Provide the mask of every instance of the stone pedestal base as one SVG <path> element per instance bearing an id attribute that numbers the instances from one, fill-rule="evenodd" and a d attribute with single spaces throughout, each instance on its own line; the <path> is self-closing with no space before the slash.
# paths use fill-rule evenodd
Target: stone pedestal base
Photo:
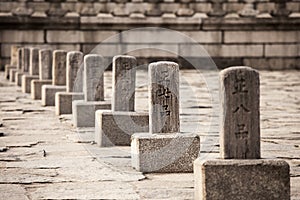
<path id="1" fill-rule="evenodd" d="M 25 93 L 31 93 L 31 81 L 34 80 L 38 80 L 39 78 L 39 76 L 37 75 L 23 75 L 22 78 L 22 92 Z"/>
<path id="2" fill-rule="evenodd" d="M 59 92 L 55 94 L 55 111 L 56 115 L 67 114 L 72 114 L 72 101 L 79 100 L 83 100 L 84 98 L 84 94 L 82 93 L 77 93 Z"/>
<path id="3" fill-rule="evenodd" d="M 28 74 L 23 72 L 17 71 L 15 74 L 15 81 L 17 86 L 22 86 L 22 77 L 23 75 L 27 75 Z"/>
<path id="4" fill-rule="evenodd" d="M 193 163 L 196 158 L 197 160 L 200 150 L 200 138 L 198 135 L 190 134 L 180 134 L 182 133 L 160 135 L 156 134 L 142 133 L 137 133 L 132 136 L 131 148 L 132 166 L 136 169 L 141 172 L 177 173 L 186 172 L 193 172 Z"/>
<path id="5" fill-rule="evenodd" d="M 288 163 L 282 160 L 255 159 L 251 160 L 229 160 L 219 159 L 203 161 L 204 160 L 197 159 L 194 163 L 195 185 L 195 199 L 199 200 L 222 199 L 266 199 L 264 200 L 283 199 L 287 200 L 290 199 L 290 182 L 289 167 Z"/>
<path id="6" fill-rule="evenodd" d="M 98 110 L 95 115 L 96 119 L 95 126 L 95 141 L 99 146 L 104 147 L 117 145 L 120 146 L 130 146 L 132 134 L 139 132 L 149 132 L 149 113 L 128 112 L 104 110 Z"/>
<path id="7" fill-rule="evenodd" d="M 79 100 L 73 102 L 72 105 L 73 120 L 74 126 L 79 127 L 95 127 L 95 114 L 96 110 L 101 110 L 99 109 L 106 110 L 111 109 L 111 103 L 106 101 L 89 101 Z"/>
<path id="8" fill-rule="evenodd" d="M 10 70 L 15 69 L 16 69 L 16 66 L 9 65 L 5 65 L 5 78 L 9 80 L 10 78 Z"/>
<path id="9" fill-rule="evenodd" d="M 31 83 L 31 96 L 33 100 L 40 100 L 42 95 L 41 94 L 42 90 L 42 86 L 44 85 L 48 85 L 52 84 L 52 80 L 33 80 Z"/>
<path id="10" fill-rule="evenodd" d="M 43 85 L 42 88 L 42 105 L 45 106 L 55 106 L 55 94 L 58 92 L 65 92 L 66 90 L 66 86 L 47 85 Z"/>
<path id="11" fill-rule="evenodd" d="M 16 69 L 11 69 L 9 72 L 9 79 L 11 82 L 15 82 L 16 80 L 15 81 L 16 73 L 18 70 Z"/>

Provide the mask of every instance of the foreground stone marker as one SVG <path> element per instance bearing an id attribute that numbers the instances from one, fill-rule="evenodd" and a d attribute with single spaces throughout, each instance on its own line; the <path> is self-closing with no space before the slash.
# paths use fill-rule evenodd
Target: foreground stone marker
<path id="1" fill-rule="evenodd" d="M 29 73 L 30 57 L 30 48 L 26 47 L 25 47 L 21 49 L 22 53 L 22 57 L 21 68 L 20 70 L 19 68 L 15 75 L 15 81 L 17 86 L 21 86 L 22 84 L 22 76 Z"/>
<path id="2" fill-rule="evenodd" d="M 220 151 L 221 159 L 209 160 L 205 160 L 197 159 L 194 163 L 195 185 L 195 199 L 207 200 L 210 199 L 243 199 L 247 200 L 258 199 L 265 199 L 269 200 L 278 199 L 290 199 L 290 188 L 289 165 L 284 160 L 260 159 L 260 139 L 259 116 L 259 76 L 258 72 L 249 67 L 231 67 L 220 72 L 220 91 L 222 116 L 220 138 Z"/>
<path id="3" fill-rule="evenodd" d="M 31 93 L 31 81 L 34 80 L 38 80 L 39 78 L 39 49 L 37 48 L 30 48 L 30 60 L 29 71 L 29 75 L 23 75 L 22 78 L 22 92 L 25 93 Z"/>
<path id="4" fill-rule="evenodd" d="M 149 64 L 149 96 L 150 100 L 149 107 L 149 133 L 137 133 L 132 136 L 131 148 L 132 166 L 139 171 L 144 172 L 164 172 L 168 173 L 181 172 L 192 172 L 193 168 L 193 161 L 198 157 L 200 150 L 200 136 L 193 134 L 180 134 L 179 107 L 179 68 L 178 64 L 171 62 L 157 62 Z"/>
<path id="5" fill-rule="evenodd" d="M 115 56 L 113 59 L 113 80 L 112 87 L 113 91 L 112 98 L 112 110 L 100 110 L 96 111 L 95 134 L 95 142 L 100 146 L 125 145 L 129 146 L 130 144 L 131 135 L 135 132 L 148 132 L 149 130 L 148 126 L 149 122 L 149 113 L 134 112 L 135 94 L 136 62 L 137 64 L 135 57 L 129 56 Z"/>
<path id="6" fill-rule="evenodd" d="M 53 53 L 53 59 L 52 64 L 53 62 L 52 79 L 52 85 L 43 85 L 42 88 L 42 105 L 45 106 L 55 106 L 55 94 L 58 92 L 62 92 L 66 91 L 66 58 L 67 52 L 64 50 L 54 50 Z"/>
<path id="7" fill-rule="evenodd" d="M 43 50 L 39 50 L 39 80 L 32 80 L 31 83 L 31 95 L 32 99 L 37 100 L 41 99 L 42 86 L 44 85 L 48 85 L 52 84 L 52 50 L 48 49 L 41 49 Z"/>
<path id="8" fill-rule="evenodd" d="M 67 114 L 72 114 L 72 101 L 75 100 L 83 100 L 84 98 L 83 92 L 82 91 L 82 87 L 80 92 L 75 92 L 75 90 L 73 91 L 74 87 L 74 83 L 76 79 L 78 73 L 83 60 L 83 53 L 78 51 L 71 51 L 73 52 L 68 52 L 67 57 L 67 63 L 66 84 L 66 92 L 60 92 L 56 93 L 55 100 L 55 107 L 56 115 Z M 82 74 L 79 74 L 78 78 L 82 78 Z"/>
<path id="9" fill-rule="evenodd" d="M 95 127 L 95 111 L 99 109 L 111 109 L 111 104 L 104 100 L 104 85 L 103 76 L 105 68 L 104 65 L 104 58 L 99 55 L 95 54 L 92 54 L 84 56 L 83 87 L 84 96 L 84 100 L 79 100 L 72 102 L 72 106 L 73 122 L 76 127 Z"/>
<path id="10" fill-rule="evenodd" d="M 10 64 L 5 65 L 5 78 L 9 80 L 10 78 L 10 70 L 15 69 L 13 70 L 17 69 L 18 57 L 18 48 L 21 46 L 13 45 L 11 47 L 11 57 Z"/>

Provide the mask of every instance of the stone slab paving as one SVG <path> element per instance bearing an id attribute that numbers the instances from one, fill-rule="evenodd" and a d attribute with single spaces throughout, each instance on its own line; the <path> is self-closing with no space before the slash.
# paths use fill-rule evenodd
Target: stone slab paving
<path id="1" fill-rule="evenodd" d="M 41 102 L 31 100 L 30 95 L 21 93 L 21 88 L 5 80 L 4 73 L 0 72 L 0 132 L 5 134 L 0 137 L 0 199 L 92 199 L 194 199 L 193 173 L 180 174 L 150 174 L 144 175 L 131 169 L 130 147 L 119 147 L 99 148 L 93 143 L 94 137 L 93 128 L 73 128 L 70 115 L 55 116 L 54 108 L 41 106 Z M 283 158 L 291 165 L 291 200 L 300 200 L 300 71 L 260 71 L 261 89 L 261 98 L 260 105 L 262 158 Z M 192 70 L 182 70 L 180 74 L 180 87 L 181 107 L 180 112 L 181 132 L 197 132 L 201 137 L 201 157 L 215 157 L 219 155 L 218 127 L 218 115 L 211 110 L 215 108 L 204 79 L 219 77 L 216 72 L 207 71 L 200 74 Z M 147 72 L 137 70 L 136 101 L 135 106 L 137 111 L 148 111 L 147 100 L 148 96 L 147 79 Z M 111 72 L 105 72 L 105 98 L 111 100 Z M 212 84 L 212 90 L 217 92 L 218 84 Z"/>

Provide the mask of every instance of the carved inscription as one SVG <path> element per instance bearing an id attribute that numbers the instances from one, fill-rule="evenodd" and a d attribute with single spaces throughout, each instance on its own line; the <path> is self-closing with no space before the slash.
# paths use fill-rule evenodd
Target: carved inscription
<path id="1" fill-rule="evenodd" d="M 164 115 L 169 116 L 170 116 L 171 112 L 169 104 L 170 99 L 172 94 L 168 87 L 170 83 L 169 75 L 168 71 L 165 70 L 161 72 L 161 76 L 159 77 L 158 84 L 158 90 L 156 91 L 157 95 L 157 97 L 161 99 L 162 103 L 163 110 L 160 112 L 163 118 Z"/>
<path id="2" fill-rule="evenodd" d="M 178 132 L 180 131 L 179 114 L 179 67 L 176 63 L 170 62 L 159 62 L 155 63 L 151 63 L 149 66 L 149 73 L 150 81 L 149 94 L 151 95 L 150 102 L 150 117 L 149 115 L 150 123 L 150 133 L 154 133 L 165 134 Z"/>

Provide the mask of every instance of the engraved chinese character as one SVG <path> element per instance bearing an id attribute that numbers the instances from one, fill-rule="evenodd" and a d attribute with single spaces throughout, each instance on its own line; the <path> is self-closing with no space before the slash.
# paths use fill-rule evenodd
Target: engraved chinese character
<path id="1" fill-rule="evenodd" d="M 246 112 L 250 112 L 250 110 L 246 108 L 243 104 L 239 104 L 241 105 L 239 106 L 234 110 L 233 109 L 233 113 L 236 113 L 240 108 Z"/>
<path id="2" fill-rule="evenodd" d="M 245 124 L 237 124 L 237 129 L 238 129 L 236 133 L 235 131 L 236 138 L 239 139 L 246 139 L 248 136 L 248 132 L 245 127 Z"/>
<path id="3" fill-rule="evenodd" d="M 236 81 L 234 83 L 234 92 L 233 90 L 232 94 L 242 93 L 246 93 L 249 91 L 246 88 L 245 77 L 243 72 L 241 72 L 237 74 L 236 77 Z"/>
<path id="4" fill-rule="evenodd" d="M 162 96 L 166 98 L 170 98 L 170 95 L 168 95 L 172 92 L 168 90 L 170 89 L 164 87 L 160 87 L 158 91 L 157 90 L 157 94 L 160 98 Z"/>

